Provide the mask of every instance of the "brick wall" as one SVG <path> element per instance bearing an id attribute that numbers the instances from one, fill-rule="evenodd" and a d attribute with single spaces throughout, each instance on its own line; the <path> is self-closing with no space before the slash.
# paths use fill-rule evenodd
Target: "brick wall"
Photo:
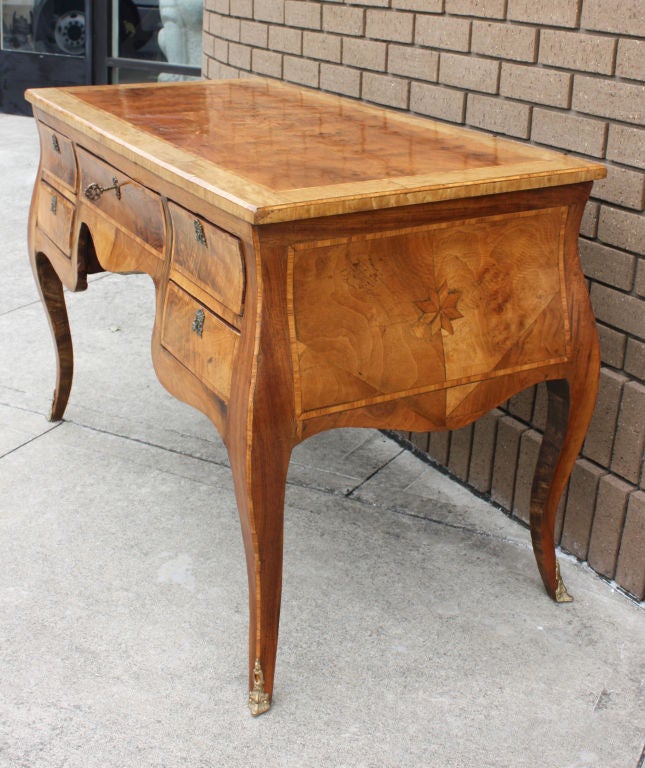
<path id="1" fill-rule="evenodd" d="M 562 503 L 556 532 L 561 546 L 639 599 L 645 598 L 645 476 L 642 459 L 645 441 L 645 242 L 644 198 L 645 6 L 640 0 L 243 0 L 205 0 L 204 73 L 208 78 L 229 78 L 254 74 L 274 77 L 438 119 L 459 123 L 604 161 L 608 178 L 596 183 L 582 224 L 581 256 L 599 326 L 603 363 L 598 404 L 583 450 Z M 475 424 L 455 432 L 406 435 L 410 442 L 478 491 L 487 495 L 523 521 L 528 519 L 529 489 L 545 417 L 545 392 L 540 386 L 514 397 Z"/>

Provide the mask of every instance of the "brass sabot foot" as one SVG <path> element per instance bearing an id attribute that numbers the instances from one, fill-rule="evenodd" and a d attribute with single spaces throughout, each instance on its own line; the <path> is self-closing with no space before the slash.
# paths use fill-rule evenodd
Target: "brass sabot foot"
<path id="1" fill-rule="evenodd" d="M 253 689 L 249 693 L 248 703 L 250 711 L 253 716 L 257 716 L 266 712 L 270 709 L 271 704 L 270 695 L 264 692 L 264 679 L 262 670 L 260 660 L 256 659 L 253 671 L 254 685 Z"/>
<path id="2" fill-rule="evenodd" d="M 557 582 L 556 587 L 555 598 L 556 602 L 560 603 L 564 603 L 573 602 L 573 597 L 568 593 L 566 588 L 563 582 L 561 577 L 559 564 L 556 560 L 556 578 Z"/>

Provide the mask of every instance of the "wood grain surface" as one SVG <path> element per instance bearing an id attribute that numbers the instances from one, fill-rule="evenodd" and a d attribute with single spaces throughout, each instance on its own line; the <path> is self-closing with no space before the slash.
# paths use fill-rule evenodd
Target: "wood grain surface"
<path id="1" fill-rule="evenodd" d="M 256 80 L 50 89 L 29 92 L 40 124 L 41 162 L 30 213 L 29 248 L 34 272 L 52 330 L 58 362 L 52 418 L 62 419 L 72 384 L 73 351 L 63 289 L 84 290 L 89 273 L 101 270 L 149 273 L 157 291 L 151 355 L 158 378 L 172 394 L 206 413 L 224 439 L 230 459 L 246 557 L 249 591 L 249 689 L 264 681 L 251 709 L 256 713 L 269 707 L 274 685 L 281 597 L 285 484 L 292 448 L 320 430 L 349 426 L 422 431 L 461 428 L 536 382 L 547 382 L 549 398 L 547 425 L 534 478 L 531 506 L 531 534 L 537 564 L 547 592 L 558 601 L 565 595 L 557 569 L 553 533 L 557 505 L 583 441 L 593 411 L 599 370 L 598 340 L 577 248 L 579 225 L 593 179 L 605 175 L 602 166 L 541 149 L 271 81 Z M 84 192 L 93 183 L 106 190 L 91 200 Z"/>

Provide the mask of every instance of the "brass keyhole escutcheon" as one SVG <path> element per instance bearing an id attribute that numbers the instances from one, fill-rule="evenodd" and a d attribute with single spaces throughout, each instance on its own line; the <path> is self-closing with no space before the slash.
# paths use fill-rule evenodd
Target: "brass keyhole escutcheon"
<path id="1" fill-rule="evenodd" d="M 202 223 L 198 219 L 194 219 L 193 223 L 196 241 L 205 246 L 207 245 L 206 238 Z"/>
<path id="2" fill-rule="evenodd" d="M 126 185 L 129 182 L 124 182 L 120 183 L 116 177 L 112 177 L 112 186 L 108 187 L 103 187 L 97 183 L 92 183 L 87 186 L 84 191 L 85 196 L 90 200 L 95 201 L 99 200 L 103 193 L 111 190 L 115 190 L 116 199 L 121 200 L 121 187 Z"/>
<path id="3" fill-rule="evenodd" d="M 204 323 L 205 319 L 205 315 L 203 309 L 200 308 L 196 311 L 193 322 L 192 326 L 192 330 L 201 338 L 203 334 Z"/>

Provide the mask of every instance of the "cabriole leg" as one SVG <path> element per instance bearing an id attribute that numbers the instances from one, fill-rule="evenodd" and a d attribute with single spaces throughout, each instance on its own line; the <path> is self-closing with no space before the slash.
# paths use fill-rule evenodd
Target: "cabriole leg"
<path id="1" fill-rule="evenodd" d="M 32 257 L 32 266 L 36 281 L 51 329 L 54 342 L 57 364 L 56 385 L 53 397 L 49 420 L 55 421 L 62 420 L 70 394 L 73 376 L 73 350 L 69 323 L 62 283 L 48 258 L 44 254 L 39 252 Z"/>
<path id="2" fill-rule="evenodd" d="M 572 598 L 564 586 L 555 554 L 554 527 L 559 502 L 580 450 L 592 415 L 595 402 L 597 375 L 593 376 L 593 371 L 587 371 L 590 377 L 580 377 L 567 381 L 562 380 L 547 382 L 548 404 L 547 423 L 538 459 L 533 482 L 531 500 L 530 523 L 533 548 L 538 567 L 547 592 L 557 602 L 571 602 Z"/>

